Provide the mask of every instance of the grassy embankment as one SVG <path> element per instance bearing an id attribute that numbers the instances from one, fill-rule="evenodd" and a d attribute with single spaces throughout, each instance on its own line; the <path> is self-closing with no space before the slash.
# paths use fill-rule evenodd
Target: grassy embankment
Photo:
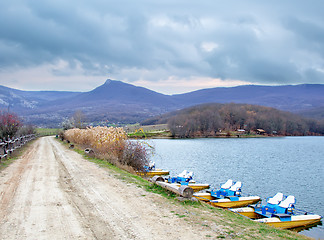
<path id="1" fill-rule="evenodd" d="M 121 180 L 135 185 L 140 188 L 144 189 L 149 192 L 162 195 L 165 199 L 172 207 L 171 213 L 184 220 L 191 224 L 195 224 L 200 225 L 202 229 L 211 229 L 216 233 L 212 236 L 203 236 L 212 239 L 222 239 L 226 238 L 241 239 L 310 239 L 307 237 L 296 233 L 292 231 L 274 228 L 260 223 L 256 223 L 248 219 L 224 209 L 215 208 L 205 203 L 188 201 L 181 202 L 177 200 L 176 195 L 136 175 L 132 174 L 120 169 L 104 160 L 90 157 L 81 149 L 75 146 L 74 150 L 80 154 L 86 159 L 112 172 L 115 177 Z M 70 146 L 66 143 L 62 143 L 67 147 Z"/>

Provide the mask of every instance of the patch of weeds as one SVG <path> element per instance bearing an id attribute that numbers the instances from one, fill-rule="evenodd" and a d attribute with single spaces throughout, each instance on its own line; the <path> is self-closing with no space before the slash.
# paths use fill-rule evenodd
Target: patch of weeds
<path id="1" fill-rule="evenodd" d="M 13 161 L 14 163 L 14 160 L 18 159 L 16 158 L 8 157 L 10 158 L 1 159 L 0 162 L 0 171 L 4 169 L 9 166 Z"/>
<path id="2" fill-rule="evenodd" d="M 226 237 L 224 235 L 221 235 L 217 236 L 217 238 L 224 239 Z"/>
<path id="3" fill-rule="evenodd" d="M 202 203 L 195 201 L 188 200 L 184 201 L 181 201 L 180 204 L 183 205 L 188 206 L 192 206 L 196 208 L 197 208 L 202 205 L 200 204 Z"/>
<path id="4" fill-rule="evenodd" d="M 150 184 L 145 186 L 146 191 L 156 193 L 161 195 L 169 199 L 174 199 L 176 196 L 176 194 L 168 191 L 163 188 L 162 187 L 155 184 Z"/>
<path id="5" fill-rule="evenodd" d="M 180 218 L 188 217 L 186 215 L 180 214 L 175 214 Z"/>
<path id="6" fill-rule="evenodd" d="M 210 235 L 205 235 L 205 237 L 209 238 L 213 237 Z"/>

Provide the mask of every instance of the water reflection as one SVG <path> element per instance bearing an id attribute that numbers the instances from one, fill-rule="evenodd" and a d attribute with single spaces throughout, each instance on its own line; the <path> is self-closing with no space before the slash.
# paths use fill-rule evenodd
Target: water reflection
<path id="1" fill-rule="evenodd" d="M 310 230 L 311 229 L 318 226 L 322 226 L 322 221 L 315 223 L 310 225 L 296 228 L 292 229 L 290 229 L 290 230 L 298 232 Z"/>

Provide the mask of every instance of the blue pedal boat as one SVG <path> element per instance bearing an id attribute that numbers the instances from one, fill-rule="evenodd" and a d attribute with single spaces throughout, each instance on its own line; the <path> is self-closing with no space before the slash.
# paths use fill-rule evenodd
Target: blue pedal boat
<path id="1" fill-rule="evenodd" d="M 305 227 L 316 224 L 320 222 L 322 218 L 320 215 L 309 213 L 303 210 L 296 209 L 295 206 L 296 200 L 294 196 L 290 195 L 286 197 L 280 192 L 274 196 L 267 199 L 265 205 L 259 204 L 253 206 L 242 208 L 230 209 L 234 212 L 252 219 L 257 222 L 264 223 L 276 227 L 284 229 L 291 229 L 296 228 Z"/>
<path id="2" fill-rule="evenodd" d="M 186 170 L 183 171 L 183 172 L 179 174 L 175 177 L 170 177 L 165 179 L 165 180 L 167 183 L 175 185 L 179 187 L 182 185 L 186 185 L 192 188 L 194 192 L 197 192 L 210 187 L 210 185 L 208 184 L 204 184 L 196 183 L 193 179 L 193 172 L 190 172 Z"/>
<path id="3" fill-rule="evenodd" d="M 151 177 L 156 176 L 169 175 L 169 171 L 164 170 L 160 169 L 157 169 L 155 166 L 155 162 L 150 162 L 148 166 L 144 166 L 144 171 L 136 172 L 137 175 L 145 177 Z"/>
<path id="4" fill-rule="evenodd" d="M 215 207 L 227 208 L 231 208 L 242 207 L 247 206 L 251 204 L 254 204 L 260 201 L 260 197 L 256 196 L 252 196 L 242 197 L 241 194 L 242 182 L 238 181 L 236 182 L 232 182 L 234 181 L 230 179 L 225 183 L 220 185 L 220 189 L 215 189 L 209 192 L 201 193 L 195 193 L 194 196 L 195 197 L 200 200 L 208 203 Z"/>

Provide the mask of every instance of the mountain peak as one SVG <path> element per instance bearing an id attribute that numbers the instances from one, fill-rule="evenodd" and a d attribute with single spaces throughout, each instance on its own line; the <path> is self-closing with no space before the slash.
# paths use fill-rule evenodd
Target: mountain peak
<path id="1" fill-rule="evenodd" d="M 127 85 L 135 87 L 135 86 L 132 85 L 118 80 L 115 80 L 107 79 L 103 85 L 102 85 L 98 87 L 106 86 L 114 84 L 115 87 L 116 83 L 119 87 L 119 85 L 123 85 L 125 86 Z"/>
<path id="2" fill-rule="evenodd" d="M 136 86 L 122 81 L 107 79 L 104 84 L 96 88 L 89 92 L 86 92 L 78 96 L 75 100 L 83 102 L 90 101 L 90 102 L 109 101 L 116 101 L 122 103 L 143 103 L 151 105 L 154 104 L 158 105 L 158 106 L 162 104 L 163 106 L 167 104 L 171 105 L 169 102 L 168 97 L 164 95 L 145 88 Z"/>
<path id="3" fill-rule="evenodd" d="M 104 84 L 104 85 L 108 85 L 114 80 L 108 79 L 107 79 Z"/>

